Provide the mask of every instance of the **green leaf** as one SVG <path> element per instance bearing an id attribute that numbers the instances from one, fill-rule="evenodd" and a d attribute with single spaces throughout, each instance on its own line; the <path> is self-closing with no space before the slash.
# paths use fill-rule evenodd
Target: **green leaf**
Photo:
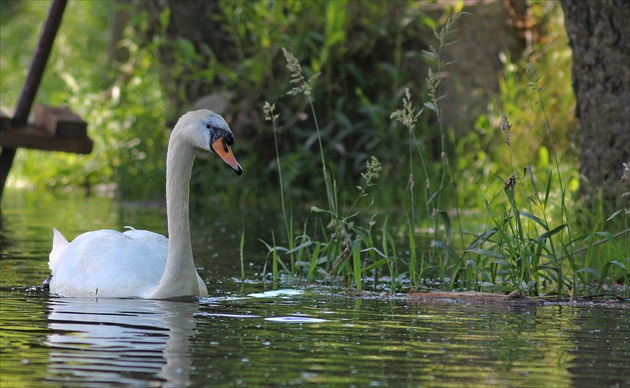
<path id="1" fill-rule="evenodd" d="M 388 263 L 388 259 L 381 259 L 379 260 L 364 268 L 363 267 L 363 272 L 369 271 L 373 269 L 377 269 L 381 268 L 387 264 Z"/>
<path id="2" fill-rule="evenodd" d="M 292 249 L 287 251 L 286 253 L 293 253 L 301 250 L 312 245 L 312 242 L 309 238 L 307 241 Z"/>
<path id="3" fill-rule="evenodd" d="M 446 251 L 446 253 L 454 258 L 457 258 L 458 256 L 455 252 L 451 246 L 441 241 L 433 241 L 431 245 L 433 247 L 437 247 L 442 249 Z"/>
<path id="4" fill-rule="evenodd" d="M 415 284 L 419 276 L 416 276 L 417 268 L 417 260 L 416 247 L 414 235 L 413 231 L 413 227 L 410 223 L 408 226 L 409 234 L 410 259 L 409 265 L 410 267 L 410 276 L 413 284 Z"/>
<path id="5" fill-rule="evenodd" d="M 243 226 L 242 233 L 240 243 L 240 254 L 241 274 L 241 280 L 245 280 L 244 260 L 244 251 L 245 231 Z"/>
<path id="6" fill-rule="evenodd" d="M 566 228 L 568 226 L 565 224 L 563 224 L 539 236 L 539 239 L 546 239 Z"/>
<path id="7" fill-rule="evenodd" d="M 526 173 L 529 172 L 530 180 L 532 187 L 537 194 L 537 191 L 535 183 L 535 178 L 533 172 L 531 168 L 531 165 L 527 165 L 524 169 Z"/>
<path id="8" fill-rule="evenodd" d="M 361 260 L 360 253 L 361 249 L 361 245 L 359 240 L 355 240 L 352 245 L 353 268 L 355 283 L 359 292 L 362 291 L 362 281 Z"/>
<path id="9" fill-rule="evenodd" d="M 160 13 L 159 18 L 160 22 L 160 26 L 165 32 L 167 28 L 168 28 L 170 20 L 171 11 L 169 7 L 167 7 Z"/>
<path id="10" fill-rule="evenodd" d="M 432 202 L 447 186 L 445 185 L 441 187 L 437 190 L 437 191 L 433 193 L 427 202 L 427 204 L 433 203 Z"/>
<path id="11" fill-rule="evenodd" d="M 383 258 L 388 259 L 388 256 L 375 247 L 371 247 L 364 250 L 366 252 L 370 251 L 371 252 L 377 252 L 375 253 Z"/>
<path id="12" fill-rule="evenodd" d="M 504 259 L 497 259 L 492 262 L 495 263 L 505 267 L 512 267 L 512 264 L 507 261 Z"/>
<path id="13" fill-rule="evenodd" d="M 443 218 L 446 234 L 446 242 L 449 246 L 451 242 L 451 237 L 452 231 L 450 218 L 447 212 L 445 211 L 439 211 L 439 215 Z"/>
<path id="14" fill-rule="evenodd" d="M 553 171 L 554 170 L 550 169 L 549 172 L 548 176 L 546 189 L 545 193 L 545 197 L 543 202 L 545 208 L 547 205 L 547 204 L 550 194 Z"/>
<path id="15" fill-rule="evenodd" d="M 279 246 L 273 246 L 273 247 L 267 243 L 263 240 L 259 238 L 258 240 L 262 242 L 267 248 L 268 249 L 268 253 L 270 253 L 278 251 L 288 251 L 288 248 Z M 274 240 L 274 245 L 275 243 L 275 238 Z M 272 230 L 272 234 L 273 236 L 273 232 Z"/>
<path id="16" fill-rule="evenodd" d="M 488 250 L 477 248 L 471 248 L 473 249 L 468 249 L 467 252 L 477 253 L 477 254 L 498 259 L 505 259 L 507 255 L 496 252 Z"/>
<path id="17" fill-rule="evenodd" d="M 607 218 L 605 222 L 607 222 L 613 219 L 617 216 L 625 211 L 624 209 L 620 209 L 614 213 L 609 217 Z"/>
<path id="18" fill-rule="evenodd" d="M 497 226 L 492 229 L 487 231 L 480 235 L 469 245 L 468 250 L 475 248 L 480 245 L 484 243 L 493 235 L 498 232 Z"/>
<path id="19" fill-rule="evenodd" d="M 594 269 L 590 268 L 582 268 L 575 271 L 576 275 L 578 273 L 582 273 L 584 272 L 593 274 L 595 277 L 599 277 L 600 275 L 600 273 Z"/>
<path id="20" fill-rule="evenodd" d="M 616 260 L 614 260 L 609 263 L 614 264 L 621 268 L 625 270 L 627 269 L 626 265 L 625 265 L 622 263 Z"/>
<path id="21" fill-rule="evenodd" d="M 537 217 L 529 213 L 525 212 L 520 212 L 521 215 L 534 221 L 540 225 L 547 231 L 549 231 L 547 224 L 544 221 Z"/>
<path id="22" fill-rule="evenodd" d="M 310 210 L 315 213 L 325 213 L 334 214 L 331 211 L 317 207 L 318 206 L 312 206 Z"/>
<path id="23" fill-rule="evenodd" d="M 320 259 L 319 256 L 321 248 L 322 245 L 318 242 L 315 246 L 314 250 L 310 258 L 310 263 L 308 277 L 307 279 L 311 280 L 313 276 L 318 265 L 326 262 L 327 260 L 324 258 Z"/>
<path id="24" fill-rule="evenodd" d="M 624 256 L 621 251 L 617 242 L 610 232 L 604 231 L 600 231 L 602 232 L 596 232 L 593 234 L 599 235 L 605 237 L 608 242 L 612 247 L 616 257 L 620 260 L 624 260 Z"/>
<path id="25" fill-rule="evenodd" d="M 627 266 L 622 263 L 618 261 L 614 260 L 612 260 L 604 265 L 601 272 L 600 280 L 597 287 L 596 292 L 597 293 L 599 293 L 600 288 L 604 281 L 610 268 L 613 264 L 618 266 L 623 269 L 626 270 Z M 597 232 L 600 233 L 609 233 L 607 232 Z"/>

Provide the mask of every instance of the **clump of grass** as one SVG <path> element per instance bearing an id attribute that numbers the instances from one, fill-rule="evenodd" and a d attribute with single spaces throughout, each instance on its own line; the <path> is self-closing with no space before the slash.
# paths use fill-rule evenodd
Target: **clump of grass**
<path id="1" fill-rule="evenodd" d="M 481 273 L 481 279 L 471 277 L 470 270 L 467 274 L 466 282 L 471 286 L 488 290 L 511 291 L 516 288 L 527 294 L 538 294 L 538 287 L 541 277 L 551 283 L 563 282 L 562 265 L 558 262 L 554 247 L 554 236 L 566 228 L 566 223 L 553 228 L 549 223 L 546 212 L 546 203 L 549 198 L 550 174 L 544 199 L 542 202 L 536 187 L 536 182 L 530 166 L 526 166 L 522 175 L 513 170 L 512 174 L 504 180 L 502 191 L 491 201 L 486 200 L 486 209 L 494 227 L 481 234 L 471 242 L 460 260 L 460 264 L 468 257 L 467 264 L 478 265 L 477 271 Z M 520 191 L 518 187 L 523 184 L 522 180 L 528 175 L 530 176 L 531 192 L 526 198 L 525 205 L 529 211 L 524 211 L 517 195 Z M 505 143 L 512 154 L 510 136 L 512 127 L 507 116 L 501 112 L 500 128 L 505 136 Z M 505 194 L 506 203 L 501 205 L 502 213 L 497 217 L 492 204 L 501 193 Z M 534 214 L 534 208 L 538 208 L 540 217 Z M 549 259 L 549 263 L 542 263 L 543 258 Z M 457 277 L 453 277 L 452 287 Z"/>
<path id="2" fill-rule="evenodd" d="M 363 280 L 367 273 L 380 271 L 382 267 L 396 258 L 388 256 L 375 247 L 376 238 L 373 236 L 374 216 L 367 222 L 367 226 L 360 226 L 358 219 L 373 202 L 365 208 L 357 210 L 359 200 L 370 195 L 369 191 L 377 186 L 382 167 L 377 157 L 371 157 L 366 163 L 366 168 L 362 175 L 362 184 L 357 186 L 358 192 L 352 204 L 341 209 L 335 180 L 327 166 L 323 150 L 321 135 L 311 97 L 312 77 L 308 79 L 303 75 L 301 66 L 295 55 L 283 48 L 284 54 L 291 77 L 290 83 L 293 87 L 287 94 L 293 96 L 302 95 L 307 98 L 312 114 L 319 144 L 322 169 L 327 195 L 327 207 L 311 206 L 311 213 L 328 219 L 326 223 L 322 220 L 318 228 L 325 239 L 321 242 L 307 233 L 308 224 L 306 221 L 301 234 L 296 237 L 292 234 L 292 228 L 283 206 L 283 211 L 289 244 L 288 248 L 276 246 L 274 235 L 272 244 L 265 243 L 272 257 L 272 275 L 275 283 L 278 278 L 279 269 L 278 264 L 289 273 L 301 273 L 308 282 L 318 277 L 324 281 L 342 279 L 348 284 L 352 284 L 359 290 L 363 290 Z M 272 121 L 275 135 L 278 115 L 274 115 L 275 105 L 266 103 L 263 109 L 267 120 Z M 388 251 L 396 251 L 392 248 L 393 240 L 384 227 L 382 235 L 386 237 L 383 247 Z M 290 270 L 283 264 L 281 253 L 295 256 Z M 282 191 L 283 191 L 280 158 L 277 146 L 277 139 L 275 137 L 277 162 Z M 394 265 L 389 263 L 390 274 Z"/>
<path id="3" fill-rule="evenodd" d="M 457 193 L 454 189 L 455 180 L 449 162 L 446 141 L 446 133 L 443 120 L 443 113 L 440 101 L 446 97 L 441 91 L 442 70 L 453 62 L 444 62 L 443 53 L 445 48 L 455 43 L 447 38 L 455 31 L 455 27 L 462 17 L 469 13 L 463 12 L 458 12 L 448 18 L 441 30 L 434 29 L 434 34 L 438 42 L 437 48 L 430 46 L 430 50 L 426 53 L 436 61 L 436 70 L 429 68 L 426 81 L 428 89 L 427 96 L 429 100 L 423 105 L 435 113 L 439 127 L 441 152 L 440 157 L 442 163 L 440 185 L 430 196 L 427 205 L 432 207 L 431 215 L 434 221 L 434 235 L 432 245 L 432 253 L 435 257 L 437 253 L 436 249 L 441 248 L 445 254 L 439 266 L 439 279 L 444 281 L 446 274 L 446 269 L 449 264 L 449 258 L 455 259 L 454 251 L 451 245 L 451 237 L 452 233 L 450 217 L 446 211 L 441 208 L 442 195 L 447 188 L 451 187 L 461 243 L 463 245 L 463 235 Z M 446 232 L 446 241 L 441 241 L 438 235 L 440 218 L 442 218 Z"/>
<path id="4" fill-rule="evenodd" d="M 326 279 L 332 274 L 351 279 L 357 288 L 361 289 L 362 277 L 369 271 L 376 273 L 383 272 L 380 267 L 386 265 L 391 279 L 401 278 L 398 272 L 398 257 L 386 253 L 396 251 L 393 239 L 387 231 L 387 217 L 383 223 L 381 239 L 382 249 L 377 249 L 375 245 L 376 239 L 372 232 L 375 222 L 373 216 L 366 227 L 360 227 L 356 224 L 357 216 L 367 209 L 355 210 L 359 198 L 367 195 L 366 189 L 373 186 L 381 167 L 377 159 L 373 157 L 366 165 L 367 172 L 361 175 L 365 181 L 364 186 L 358 186 L 359 194 L 348 210 L 341 212 L 336 184 L 327 168 L 323 150 L 321 134 L 312 100 L 311 83 L 314 77 L 307 79 L 304 75 L 298 60 L 291 52 L 282 48 L 291 77 L 290 82 L 292 88 L 287 94 L 292 96 L 303 95 L 307 98 L 312 114 L 320 150 L 323 177 L 326 185 L 328 207 L 324 209 L 313 205 L 312 213 L 329 216 L 331 221 L 320 226 L 322 234 L 328 236 L 325 241 L 315 243 L 306 233 L 306 227 L 300 239 L 310 241 L 309 245 L 299 244 L 305 249 L 317 251 L 320 257 L 310 256 L 308 277 L 315 273 L 314 268 L 322 266 L 327 273 Z M 448 162 L 440 101 L 444 96 L 440 95 L 441 73 L 442 65 L 442 50 L 450 44 L 446 39 L 454 30 L 454 26 L 463 14 L 458 13 L 447 20 L 445 26 L 435 33 L 439 43 L 436 49 L 431 47 L 431 56 L 438 61 L 437 71 L 429 70 L 428 76 L 429 92 L 429 100 L 424 106 L 435 112 L 440 123 L 442 150 L 441 154 L 442 166 L 441 182 L 439 187 L 432 191 L 429 171 L 415 134 L 416 123 L 424 108 L 417 111 L 413 106 L 409 89 L 405 90 L 402 109 L 395 111 L 389 118 L 404 125 L 409 134 L 409 176 L 407 187 L 411 207 L 407 214 L 408 239 L 410 256 L 408 265 L 409 269 L 408 278 L 413 285 L 419 285 L 425 268 L 425 259 L 419 260 L 416 254 L 416 217 L 414 163 L 414 145 L 419 156 L 423 173 L 425 177 L 424 192 L 424 201 L 426 213 L 434 219 L 434 258 L 436 247 L 442 247 L 446 253 L 446 257 L 441 264 L 434 267 L 439 269 L 441 279 L 444 279 L 449 258 L 454 256 L 454 251 L 450 246 L 451 229 L 449 216 L 440 206 L 442 193 L 453 184 L 453 177 Z M 438 241 L 439 225 L 439 218 L 443 219 L 447 232 L 447 242 Z M 294 252 L 292 248 L 273 247 L 266 245 L 274 254 L 279 251 Z M 361 265 L 361 253 L 371 257 L 372 265 L 365 262 Z M 461 225 L 458 208 L 457 213 L 461 236 Z M 390 284 L 395 287 L 395 282 L 392 280 Z"/>
<path id="5" fill-rule="evenodd" d="M 416 113 L 411 101 L 411 96 L 408 87 L 403 98 L 403 108 L 395 111 L 391 114 L 390 119 L 400 122 L 409 131 L 409 177 L 407 187 L 409 193 L 411 208 L 407 214 L 410 254 L 410 279 L 414 285 L 418 284 L 423 270 L 422 263 L 418 272 L 415 237 L 415 195 L 414 196 L 415 183 L 413 169 L 414 165 L 413 160 L 413 145 L 417 143 L 415 136 L 415 127 L 417 119 L 422 113 L 424 109 L 420 110 Z M 428 206 L 428 195 L 430 188 L 430 182 L 428 173 L 422 152 L 418 148 L 418 152 L 426 181 L 425 180 L 424 193 L 425 202 Z"/>
<path id="6" fill-rule="evenodd" d="M 596 231 L 576 238 L 572 236 L 567 187 L 563 179 L 543 96 L 544 87 L 539 86 L 541 78 L 534 65 L 528 65 L 526 72 L 528 85 L 535 94 L 535 102 L 543 112 L 544 123 L 555 165 L 549 168 L 541 185 L 532 165 L 519 165 L 513 147 L 521 141 L 519 126 L 511 123 L 508 114 L 500 112 L 498 126 L 509 155 L 509 177 L 499 177 L 503 186 L 492 200 L 485 199 L 486 226 L 480 234 L 470 237 L 465 235 L 462 229 L 454 177 L 449 162 L 442 117 L 440 85 L 442 68 L 442 49 L 449 44 L 445 39 L 460 16 L 453 16 L 436 35 L 440 43 L 437 49 L 431 49 L 438 63 L 437 70 L 428 72 L 428 100 L 420 111 L 414 107 L 409 89 L 405 90 L 401 108 L 391 114 L 390 119 L 403 125 L 409 133 L 409 175 L 405 197 L 406 208 L 409 257 L 403 261 L 397 254 L 397 244 L 389 232 L 387 215 L 377 231 L 376 213 L 369 216 L 367 212 L 374 202 L 374 197 L 367 206 L 359 207 L 359 199 L 371 196 L 369 191 L 376 187 L 383 167 L 375 156 L 368 160 L 356 198 L 349 206 L 340 206 L 336 183 L 324 155 L 321 134 L 311 97 L 313 77 L 306 79 L 297 58 L 284 48 L 283 51 L 291 77 L 291 96 L 304 95 L 310 107 L 320 148 L 320 155 L 327 196 L 327 207 L 311 206 L 311 212 L 318 221 L 311 225 L 305 221 L 300 235 L 294 237 L 281 194 L 286 233 L 290 241 L 288 248 L 276 246 L 274 233 L 272 244 L 266 244 L 272 257 L 272 273 L 275 286 L 282 271 L 300 275 L 303 281 L 330 281 L 363 290 L 368 280 L 381 289 L 396 290 L 403 284 L 416 287 L 431 276 L 452 289 L 459 288 L 503 292 L 518 290 L 525 294 L 540 295 L 544 293 L 571 294 L 598 278 L 597 291 L 612 273 L 622 269 L 627 284 L 629 262 L 615 238 L 619 236 L 603 231 Z M 415 135 L 416 121 L 426 108 L 436 115 L 440 126 L 441 146 L 439 184 L 432 184 L 429 171 L 433 170 L 423 155 Z M 417 214 L 422 208 L 433 227 L 432 249 L 429 255 L 418 258 L 416 251 Z M 450 191 L 458 222 L 461 250 L 453 246 L 451 240 L 453 232 L 442 195 Z M 265 117 L 273 124 L 280 189 L 284 192 L 278 147 L 275 105 L 266 103 L 264 107 Z M 417 206 L 415 188 L 415 174 L 418 167 L 414 159 L 418 159 L 425 178 L 423 206 Z M 593 248 L 606 241 L 614 254 L 604 265 L 593 260 Z M 551 212 L 555 184 L 559 186 L 560 218 Z M 291 255 L 291 266 L 287 269 L 282 260 L 283 255 Z M 624 181 L 630 179 L 629 165 L 625 165 Z M 587 252 L 587 261 L 578 261 L 578 254 Z M 440 238 L 445 231 L 445 241 Z M 598 237 L 606 240 L 594 241 Z"/>
<path id="7" fill-rule="evenodd" d="M 433 261 L 437 255 L 436 248 L 442 248 L 445 254 L 443 261 L 435 266 L 439 272 L 439 279 L 445 279 L 449 257 L 454 257 L 454 252 L 450 239 L 452 233 L 450 218 L 445 210 L 441 209 L 441 203 L 442 195 L 447 188 L 454 186 L 454 180 L 448 161 L 445 132 L 442 117 L 441 100 L 445 97 L 441 92 L 442 68 L 450 64 L 443 61 L 443 50 L 448 46 L 453 43 L 447 39 L 455 30 L 455 24 L 467 13 L 459 12 L 448 18 L 441 30 L 434 29 L 434 33 L 438 43 L 437 48 L 430 45 L 430 50 L 425 53 L 436 62 L 436 69 L 429 67 L 426 81 L 428 90 L 427 94 L 428 100 L 417 113 L 411 102 L 409 89 L 406 89 L 403 99 L 403 108 L 392 113 L 390 119 L 399 122 L 409 130 L 409 178 L 407 188 L 410 195 L 411 208 L 407 215 L 410 257 L 409 262 L 409 276 L 414 286 L 419 286 L 425 269 L 425 261 L 423 257 L 418 264 L 415 233 L 416 229 L 416 211 L 414 191 L 415 187 L 413 153 L 413 145 L 416 145 L 416 150 L 420 158 L 422 169 L 425 177 L 424 194 L 424 201 L 426 212 L 434 221 L 432 249 L 429 260 Z M 440 130 L 441 158 L 442 165 L 440 183 L 439 187 L 433 190 L 424 156 L 415 137 L 415 127 L 417 119 L 423 112 L 425 107 L 436 115 Z M 446 230 L 446 241 L 441 241 L 438 235 L 440 218 L 442 219 Z M 463 236 L 458 206 L 455 205 L 460 234 Z M 453 189 L 453 195 L 457 204 L 457 194 Z M 450 182 L 445 182 L 448 176 Z"/>
<path id="8" fill-rule="evenodd" d="M 263 109 L 265 120 L 273 122 L 272 123 L 276 156 L 276 163 L 278 171 L 279 184 L 280 188 L 281 206 L 287 239 L 289 246 L 289 250 L 293 250 L 293 235 L 291 226 L 292 222 L 287 215 L 284 194 L 284 183 L 282 175 L 282 171 L 278 146 L 277 134 L 279 131 L 276 124 L 279 117 L 275 110 L 276 109 L 275 104 L 270 104 L 267 100 L 264 104 Z M 291 270 L 294 270 L 294 256 L 291 254 Z"/>
<path id="9" fill-rule="evenodd" d="M 571 220 L 568 213 L 569 201 L 555 150 L 549 121 L 544 110 L 543 87 L 539 87 L 540 77 L 534 65 L 529 64 L 526 71 L 528 85 L 536 95 L 536 103 L 543 111 L 544 123 L 554 156 L 555 166 L 549 169 L 543 191 L 540 190 L 532 165 L 523 166 L 522 174 L 516 169 L 511 146 L 516 141 L 512 136 L 512 126 L 506 113 L 500 112 L 499 127 L 510 154 L 511 175 L 506 179 L 500 178 L 504 182 L 502 191 L 490 201 L 485 200 L 487 214 L 493 226 L 477 236 L 468 246 L 458 262 L 451 283 L 451 288 L 455 287 L 458 279 L 469 287 L 494 291 L 510 291 L 517 289 L 526 294 L 554 293 L 559 295 L 574 294 L 580 286 L 585 293 L 593 278 L 599 278 L 597 293 L 612 267 L 622 268 L 627 279 L 627 262 L 615 239 L 626 231 L 613 235 L 605 231 L 595 231 L 576 238 L 571 237 Z M 612 256 L 603 266 L 592 258 L 594 246 L 605 242 L 611 247 Z M 559 187 L 560 220 L 555 220 L 549 213 L 552 188 L 555 181 Z M 492 204 L 502 192 L 505 196 L 505 202 L 497 205 Z M 519 187 L 529 184 L 529 193 L 523 198 Z M 579 260 L 579 253 L 588 252 L 587 260 Z M 584 248 L 574 249 L 575 244 L 583 244 Z M 595 242 L 597 237 L 606 239 Z M 497 214 L 496 208 L 503 209 Z M 609 220 L 620 213 L 616 212 Z"/>

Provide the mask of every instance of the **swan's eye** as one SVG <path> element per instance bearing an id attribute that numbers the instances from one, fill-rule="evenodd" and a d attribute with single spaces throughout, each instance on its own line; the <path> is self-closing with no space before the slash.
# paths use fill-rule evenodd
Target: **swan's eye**
<path id="1" fill-rule="evenodd" d="M 208 122 L 205 126 L 207 130 L 208 128 L 208 130 L 212 129 L 212 127 Z"/>

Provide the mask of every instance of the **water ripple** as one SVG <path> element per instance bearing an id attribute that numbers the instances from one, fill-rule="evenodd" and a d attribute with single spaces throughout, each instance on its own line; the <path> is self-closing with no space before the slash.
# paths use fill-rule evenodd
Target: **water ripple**
<path id="1" fill-rule="evenodd" d="M 329 322 L 325 319 L 303 316 L 287 316 L 285 317 L 274 317 L 264 318 L 265 321 L 275 322 L 282 323 L 303 324 L 307 324 L 320 323 Z"/>

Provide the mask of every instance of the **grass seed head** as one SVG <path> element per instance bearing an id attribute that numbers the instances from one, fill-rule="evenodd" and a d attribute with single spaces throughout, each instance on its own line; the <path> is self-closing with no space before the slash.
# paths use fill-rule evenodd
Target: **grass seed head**
<path id="1" fill-rule="evenodd" d="M 501 117 L 499 124 L 500 131 L 501 130 L 504 134 L 505 138 L 505 142 L 508 146 L 511 144 L 510 137 L 510 131 L 512 126 L 508 119 L 507 115 L 506 115 L 502 112 L 500 113 Z"/>
<path id="2" fill-rule="evenodd" d="M 319 75 L 321 73 L 317 73 L 307 80 L 305 78 L 303 74 L 302 68 L 298 60 L 294 55 L 294 54 L 282 47 L 283 53 L 287 62 L 286 66 L 289 71 L 291 75 L 290 83 L 295 85 L 287 94 L 292 96 L 300 94 L 304 94 L 306 96 L 311 96 L 311 82 L 315 80 Z"/>
<path id="3" fill-rule="evenodd" d="M 275 104 L 271 104 L 267 101 L 266 100 L 263 107 L 263 111 L 264 115 L 266 121 L 274 121 L 278 119 L 279 118 L 279 114 L 274 114 L 275 110 Z"/>

